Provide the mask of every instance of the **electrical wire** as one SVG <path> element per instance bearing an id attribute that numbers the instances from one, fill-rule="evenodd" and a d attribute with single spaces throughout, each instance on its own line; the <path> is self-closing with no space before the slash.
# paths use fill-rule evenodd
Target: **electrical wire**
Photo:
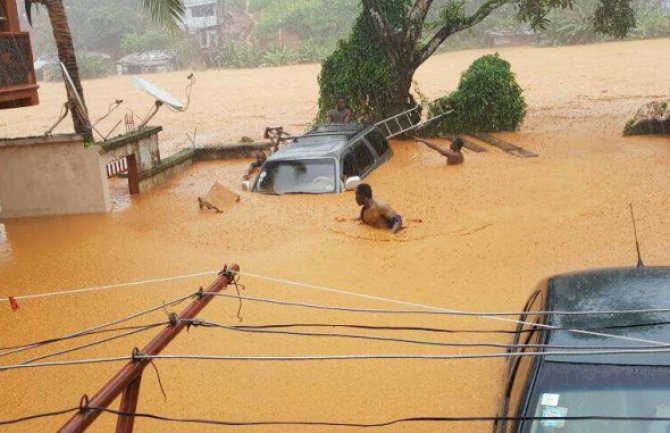
<path id="1" fill-rule="evenodd" d="M 207 419 L 176 418 L 146 413 L 124 412 L 106 408 L 90 407 L 85 408 L 124 417 L 147 418 L 166 422 L 209 425 L 237 426 L 310 426 L 366 428 L 385 427 L 403 423 L 419 423 L 436 422 L 447 423 L 470 422 L 519 421 L 619 421 L 670 422 L 670 417 L 631 417 L 597 416 L 534 417 L 496 417 L 486 416 L 464 417 L 417 417 L 397 419 L 389 421 L 376 423 L 361 423 L 314 421 L 252 421 L 248 422 L 234 421 L 226 421 Z"/>
<path id="2" fill-rule="evenodd" d="M 307 328 L 311 327 L 320 328 L 341 328 L 389 331 L 413 331 L 437 333 L 458 334 L 523 334 L 535 332 L 546 332 L 558 330 L 565 330 L 570 329 L 558 327 L 552 330 L 546 329 L 530 329 L 512 330 L 494 329 L 490 330 L 480 329 L 455 329 L 413 326 L 382 326 L 351 324 L 299 323 L 293 323 L 289 324 L 249 325 L 236 325 L 236 328 L 243 329 L 247 328 L 252 329 L 271 329 L 294 328 Z M 625 329 L 630 328 L 669 325 L 670 321 L 664 322 L 648 322 L 606 326 L 583 328 L 587 330 Z"/>
<path id="3" fill-rule="evenodd" d="M 34 420 L 44 418 L 54 417 L 74 412 L 81 410 L 77 407 L 77 408 L 66 409 L 57 411 L 49 412 L 33 415 L 23 417 L 9 420 L 0 420 L 0 426 L 10 425 L 17 424 Z"/>
<path id="4" fill-rule="evenodd" d="M 529 348 L 538 349 L 596 350 L 648 349 L 659 348 L 662 346 L 591 346 L 535 344 L 506 344 L 486 342 L 451 343 L 422 340 L 372 336 L 360 334 L 329 333 L 276 331 L 264 329 L 255 329 L 250 327 L 242 328 L 196 319 L 194 320 L 184 320 L 184 322 L 195 327 L 202 327 L 222 329 L 237 332 L 277 335 L 312 337 L 320 337 L 354 339 L 373 341 L 391 342 L 448 347 L 496 348 L 512 350 L 513 349 L 525 349 Z M 662 347 L 670 348 L 670 344 Z"/>
<path id="5" fill-rule="evenodd" d="M 581 316 L 604 315 L 649 314 L 655 314 L 670 313 L 670 308 L 615 310 L 569 311 L 532 311 L 516 312 L 512 311 L 490 312 L 481 312 L 456 310 L 414 303 L 326 287 L 240 271 L 236 275 L 245 275 L 250 277 L 293 286 L 313 289 L 369 299 L 417 307 L 436 311 L 434 314 L 444 314 L 460 316 L 484 317 L 491 316 L 518 316 L 523 315 L 546 316 Z M 203 272 L 129 282 L 75 289 L 23 295 L 12 297 L 17 301 L 22 300 L 66 295 L 142 285 L 180 280 L 212 275 L 217 275 L 220 271 Z M 421 310 L 397 310 L 398 313 L 419 314 Z M 381 310 L 367 309 L 371 312 L 382 312 L 386 311 L 393 312 L 393 310 Z M 9 302 L 9 297 L 2 297 L 0 302 Z"/>
<path id="6" fill-rule="evenodd" d="M 661 354 L 670 353 L 670 348 L 655 348 L 649 349 L 597 350 L 522 352 L 511 352 L 476 354 L 458 354 L 436 355 L 406 354 L 362 354 L 328 355 L 282 356 L 240 356 L 183 354 L 179 355 L 158 355 L 136 354 L 128 356 L 72 360 L 41 363 L 8 365 L 0 365 L 0 371 L 35 368 L 69 366 L 143 360 L 198 360 L 221 361 L 254 361 L 266 362 L 270 361 L 285 362 L 363 360 L 458 360 L 532 357 L 537 358 L 552 356 L 561 357 L 605 356 L 610 355 L 635 354 Z"/>
<path id="7" fill-rule="evenodd" d="M 406 310 L 395 310 L 373 309 L 342 307 L 303 303 L 264 298 L 244 297 L 240 299 L 252 301 L 267 303 L 285 306 L 290 306 L 326 310 L 351 312 L 362 313 L 387 314 L 451 314 L 452 310 L 442 311 L 442 308 L 425 306 L 425 308 L 430 308 L 438 311 Z M 593 336 L 603 337 L 643 343 L 653 344 L 661 347 L 668 344 L 658 341 L 597 332 L 580 329 L 568 328 L 525 321 L 484 315 L 477 317 L 501 320 L 507 322 L 532 326 L 534 329 L 541 328 L 549 330 L 560 330 Z M 230 299 L 232 295 L 217 293 L 208 296 L 226 297 Z M 403 301 L 397 301 L 403 303 Z"/>
<path id="8" fill-rule="evenodd" d="M 456 314 L 463 313 L 468 313 L 480 318 L 524 325 L 547 329 L 553 329 L 558 328 L 554 325 L 549 325 L 537 322 L 538 323 L 529 322 L 524 320 L 488 315 L 484 313 L 471 313 L 459 310 L 450 309 L 423 304 L 382 297 L 327 287 L 303 283 L 255 274 L 247 272 L 243 273 L 239 272 L 240 274 L 278 283 L 320 291 L 372 300 L 380 301 L 430 310 Z M 580 329 L 571 328 L 565 330 L 568 332 L 585 335 L 610 338 L 643 343 L 647 343 L 662 346 L 668 343 L 653 340 L 610 334 L 588 331 Z M 523 312 L 518 315 L 530 315 L 535 312 Z"/>
<path id="9" fill-rule="evenodd" d="M 114 321 L 102 324 L 60 337 L 50 339 L 40 342 L 24 345 L 15 349 L 8 350 L 0 353 L 0 357 L 4 357 L 12 354 L 34 349 L 49 344 L 74 338 L 78 338 L 93 332 L 116 325 L 120 324 L 165 308 L 167 306 L 172 306 L 177 305 L 188 299 L 190 299 L 198 295 L 195 293 L 187 296 L 181 297 L 167 303 L 164 303 L 159 306 L 144 310 Z"/>
<path id="10" fill-rule="evenodd" d="M 132 331 L 111 337 L 101 340 L 96 341 L 83 345 L 37 357 L 25 361 L 21 364 L 30 364 L 39 361 L 82 350 L 120 339 L 133 335 L 148 331 L 162 325 L 166 325 L 170 322 L 163 322 L 156 324 L 148 325 Z"/>
<path id="11" fill-rule="evenodd" d="M 467 423 L 503 421 L 507 422 L 532 421 L 601 421 L 628 422 L 632 421 L 649 422 L 670 422 L 670 417 L 644 417 L 584 416 L 547 417 L 538 416 L 518 417 L 483 416 L 457 417 L 419 417 L 403 418 L 377 423 L 368 423 L 313 421 L 231 421 L 208 419 L 169 417 L 150 413 L 126 412 L 106 408 L 91 406 L 86 406 L 81 408 L 73 408 L 27 416 L 10 420 L 0 420 L 0 426 L 22 423 L 42 418 L 54 417 L 84 410 L 104 413 L 126 418 L 137 418 L 152 419 L 157 421 L 186 424 L 215 425 L 235 427 L 256 426 L 309 426 L 367 428 L 380 428 L 405 423 Z"/>
<path id="12" fill-rule="evenodd" d="M 114 327 L 116 328 L 104 329 L 83 333 L 65 338 L 54 338 L 32 343 L 6 347 L 0 348 L 0 351 L 10 350 L 48 344 L 65 341 L 72 339 L 81 338 L 87 336 L 109 333 L 127 331 L 140 329 L 147 325 L 136 325 L 137 326 Z"/>
<path id="13" fill-rule="evenodd" d="M 210 272 L 206 272 L 174 276 L 150 279 L 140 281 L 128 282 L 106 285 L 75 289 L 63 290 L 55 292 L 48 292 L 22 295 L 13 297 L 17 301 L 21 300 L 43 298 L 68 295 L 106 290 L 151 284 L 156 283 L 168 282 L 218 274 L 221 271 L 212 271 Z M 0 298 L 0 302 L 9 302 L 9 297 Z"/>
<path id="14" fill-rule="evenodd" d="M 580 316 L 603 315 L 618 315 L 666 312 L 670 313 L 670 310 L 620 310 L 594 311 L 574 312 L 558 311 L 555 313 L 551 311 L 507 312 L 468 312 L 464 311 L 448 310 L 437 307 L 430 307 L 437 310 L 394 310 L 386 309 L 366 308 L 344 307 L 288 301 L 269 298 L 247 297 L 241 297 L 241 299 L 250 301 L 315 309 L 362 313 L 382 314 L 437 315 L 477 317 L 496 316 L 518 316 L 523 315 L 546 316 L 554 315 L 561 316 Z M 240 299 L 238 296 L 221 293 L 209 293 L 204 296 L 211 296 Z"/>
<path id="15" fill-rule="evenodd" d="M 10 370 L 14 370 L 31 368 L 54 367 L 64 366 L 87 365 L 118 362 L 125 361 L 129 361 L 134 359 L 138 359 L 137 357 L 133 358 L 133 356 L 123 356 L 119 357 L 97 358 L 66 361 L 58 361 L 42 363 L 7 365 L 0 366 L 0 372 Z"/>
<path id="16" fill-rule="evenodd" d="M 477 354 L 422 355 L 418 354 L 364 354 L 342 355 L 317 355 L 295 356 L 236 356 L 214 355 L 147 355 L 143 354 L 137 355 L 134 359 L 195 360 L 228 361 L 320 361 L 343 360 L 453 360 L 507 358 L 527 357 L 536 358 L 553 356 L 560 357 L 600 356 L 630 354 L 659 354 L 670 353 L 670 348 L 652 349 L 591 350 L 567 351 L 520 352 Z M 0 366 L 1 370 L 6 366 Z M 666 366 L 670 367 L 670 363 Z"/>
<path id="17" fill-rule="evenodd" d="M 504 311 L 494 312 L 457 310 L 415 303 L 354 292 L 288 280 L 241 271 L 237 274 L 283 284 L 358 297 L 373 300 L 417 307 L 424 309 L 436 310 L 432 314 L 441 314 L 459 316 L 485 317 L 490 316 L 518 316 L 522 315 L 545 316 L 582 316 L 605 315 L 648 314 L 670 313 L 670 308 L 637 309 L 615 310 L 597 310 L 575 311 L 553 310 L 521 311 Z M 428 313 L 422 310 L 397 310 L 398 313 L 411 314 Z M 394 312 L 393 310 L 383 310 L 367 309 L 372 312 L 376 311 L 381 312 L 387 311 Z"/>

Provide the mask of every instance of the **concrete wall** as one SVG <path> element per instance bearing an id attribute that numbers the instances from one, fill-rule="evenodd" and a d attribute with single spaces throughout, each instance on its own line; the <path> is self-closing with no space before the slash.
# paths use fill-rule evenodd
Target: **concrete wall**
<path id="1" fill-rule="evenodd" d="M 110 208 L 108 181 L 97 147 L 85 148 L 82 137 L 77 135 L 61 135 L 59 136 L 0 140 L 0 218 L 47 215 L 107 212 Z"/>
<path id="2" fill-rule="evenodd" d="M 136 132 L 122 135 L 105 142 L 100 143 L 101 154 L 103 159 L 103 163 L 106 164 L 135 153 L 140 173 L 150 171 L 156 166 L 160 164 L 160 153 L 159 148 L 158 133 L 162 131 L 162 127 L 148 127 Z"/>
<path id="3" fill-rule="evenodd" d="M 271 144 L 267 142 L 257 142 L 255 143 L 234 143 L 215 146 L 211 146 L 194 149 L 194 160 L 198 161 L 217 160 L 239 159 L 246 158 L 252 158 L 257 151 L 263 151 L 267 153 L 271 148 Z"/>
<path id="4" fill-rule="evenodd" d="M 140 176 L 139 189 L 142 194 L 159 185 L 168 179 L 189 167 L 193 164 L 193 150 L 187 149 L 165 159 L 158 165 L 154 167 L 151 171 L 143 173 Z"/>

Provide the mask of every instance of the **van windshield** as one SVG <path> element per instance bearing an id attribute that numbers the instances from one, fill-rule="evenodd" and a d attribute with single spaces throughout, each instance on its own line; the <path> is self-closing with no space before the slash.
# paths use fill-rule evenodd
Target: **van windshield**
<path id="1" fill-rule="evenodd" d="M 335 165 L 335 161 L 331 159 L 315 159 L 311 160 L 291 160 L 269 161 L 265 164 L 259 176 L 254 191 L 274 194 L 303 193 L 315 194 L 336 192 L 336 183 L 337 179 Z"/>
<path id="2" fill-rule="evenodd" d="M 621 417 L 670 418 L 670 367 L 660 367 L 576 364 L 547 362 L 540 375 L 526 416 L 543 417 L 579 417 L 586 416 Z M 595 433 L 599 432 L 616 433 L 670 433 L 670 421 L 608 420 L 558 420 L 539 420 L 528 422 L 520 431 L 531 433 Z"/>

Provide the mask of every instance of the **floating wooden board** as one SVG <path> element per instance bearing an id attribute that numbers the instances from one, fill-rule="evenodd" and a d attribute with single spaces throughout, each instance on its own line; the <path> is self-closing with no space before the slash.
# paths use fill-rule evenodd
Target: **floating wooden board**
<path id="1" fill-rule="evenodd" d="M 198 198 L 198 201 L 200 208 L 212 209 L 220 213 L 225 209 L 232 206 L 236 203 L 240 201 L 240 196 L 235 193 L 218 182 L 215 182 L 208 193 L 204 198 Z"/>
<path id="2" fill-rule="evenodd" d="M 463 139 L 464 143 L 464 147 L 474 152 L 480 153 L 483 152 L 487 152 L 488 150 L 487 149 L 472 141 L 465 138 L 461 137 Z M 439 137 L 452 141 L 451 137 L 446 135 L 440 134 Z"/>
<path id="3" fill-rule="evenodd" d="M 470 135 L 476 138 L 493 146 L 497 147 L 506 152 L 514 156 L 522 158 L 529 158 L 538 157 L 538 155 L 532 152 L 515 145 L 486 133 L 471 133 Z"/>

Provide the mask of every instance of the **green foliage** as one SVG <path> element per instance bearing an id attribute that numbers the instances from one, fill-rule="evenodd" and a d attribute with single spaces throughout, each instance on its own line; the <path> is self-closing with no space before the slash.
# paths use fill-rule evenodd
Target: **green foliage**
<path id="1" fill-rule="evenodd" d="M 637 135 L 637 131 L 636 133 L 634 126 L 635 124 L 635 120 L 631 119 L 626 123 L 623 135 L 626 136 Z"/>
<path id="2" fill-rule="evenodd" d="M 162 50 L 167 49 L 174 45 L 174 40 L 171 36 L 164 32 L 152 31 L 148 31 L 143 33 L 131 33 L 124 35 L 121 44 L 121 49 L 124 54 L 129 54 L 135 52 L 141 52 L 153 50 Z"/>
<path id="3" fill-rule="evenodd" d="M 163 28 L 171 32 L 176 33 L 179 29 L 178 24 L 182 21 L 185 11 L 183 0 L 143 0 L 142 3 L 149 16 Z"/>
<path id="4" fill-rule="evenodd" d="M 77 62 L 81 79 L 88 79 L 101 78 L 109 75 L 113 73 L 113 65 L 111 59 L 103 57 L 99 55 L 87 53 L 77 53 Z"/>
<path id="5" fill-rule="evenodd" d="M 582 0 L 570 9 L 552 11 L 549 17 L 550 23 L 541 35 L 542 42 L 554 45 L 568 44 L 569 45 L 591 43 L 598 40 L 591 17 L 598 0 Z"/>
<path id="6" fill-rule="evenodd" d="M 595 10 L 593 18 L 593 25 L 596 33 L 606 35 L 610 35 L 619 39 L 624 38 L 636 26 L 635 13 L 630 4 L 630 0 L 600 0 L 600 3 Z"/>
<path id="7" fill-rule="evenodd" d="M 317 122 L 325 120 L 328 111 L 334 107 L 337 96 L 346 96 L 354 118 L 360 121 L 374 120 L 386 117 L 388 108 L 393 106 L 392 99 L 397 92 L 390 65 L 370 18 L 365 14 L 361 14 L 356 22 L 349 38 L 339 42 L 336 51 L 323 62 L 319 80 L 320 92 Z M 381 3 L 390 21 L 395 24 L 400 24 L 403 20 L 404 8 L 409 2 L 405 0 L 389 0 Z"/>
<path id="8" fill-rule="evenodd" d="M 259 51 L 245 45 L 229 44 L 217 53 L 215 60 L 219 66 L 229 68 L 254 68 L 262 65 L 263 61 L 263 54 L 259 52 Z"/>
<path id="9" fill-rule="evenodd" d="M 302 40 L 329 46 L 333 49 L 337 41 L 348 36 L 352 24 L 360 12 L 360 0 L 340 0 L 336 1 L 322 0 L 282 0 L 269 3 L 262 13 L 258 23 L 257 31 L 261 38 L 275 35 L 280 31 L 295 34 Z"/>
<path id="10" fill-rule="evenodd" d="M 522 94 L 522 90 L 517 83 L 509 62 L 503 59 L 497 54 L 487 55 L 476 60 L 462 76 L 456 91 L 446 97 L 439 100 L 431 107 L 431 114 L 439 114 L 451 109 L 453 113 L 440 120 L 435 127 L 440 132 L 460 133 L 465 132 L 496 132 L 517 130 L 526 115 L 526 104 Z"/>
<path id="11" fill-rule="evenodd" d="M 75 47 L 79 50 L 103 52 L 117 58 L 123 56 L 122 43 L 128 34 L 165 33 L 157 24 L 153 23 L 149 17 L 142 8 L 140 0 L 119 0 L 111 1 L 89 0 L 62 0 L 67 10 L 69 24 Z M 48 17 L 44 8 L 38 8 L 32 31 L 34 49 L 37 57 L 43 54 L 55 52 L 55 46 Z"/>
<path id="12" fill-rule="evenodd" d="M 654 38 L 670 36 L 670 11 L 658 7 L 648 6 L 641 6 L 636 12 L 636 16 L 637 24 L 631 35 L 634 38 L 642 39 L 647 38 Z"/>

